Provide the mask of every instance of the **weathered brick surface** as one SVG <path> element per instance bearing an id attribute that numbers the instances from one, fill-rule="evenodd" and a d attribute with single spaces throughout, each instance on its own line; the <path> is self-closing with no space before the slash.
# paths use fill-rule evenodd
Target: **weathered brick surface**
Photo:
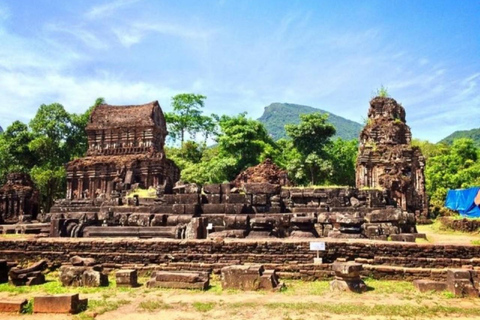
<path id="1" fill-rule="evenodd" d="M 56 238 L 43 239 L 0 239 L 0 256 L 8 261 L 31 262 L 46 258 L 50 263 L 68 263 L 69 259 L 76 255 L 94 258 L 100 263 L 118 268 L 129 264 L 143 266 L 154 264 L 160 269 L 169 270 L 213 270 L 218 272 L 222 267 L 236 264 L 253 263 L 261 263 L 268 269 L 277 269 L 281 277 L 298 278 L 321 278 L 332 275 L 331 269 L 313 265 L 313 259 L 317 253 L 309 250 L 309 241 L 301 240 L 265 240 L 233 240 L 227 239 L 222 241 L 157 239 L 151 240 L 82 238 L 84 239 Z M 447 279 L 443 268 L 461 268 L 464 264 L 480 268 L 480 246 L 440 245 L 362 240 L 353 241 L 325 239 L 326 251 L 320 253 L 324 263 L 333 263 L 338 257 L 364 264 L 363 274 L 392 279 L 413 279 L 418 278 Z"/>
<path id="2" fill-rule="evenodd" d="M 27 303 L 28 301 L 25 299 L 19 299 L 15 300 L 0 300 L 0 313 L 21 313 L 23 308 Z"/>
<path id="3" fill-rule="evenodd" d="M 84 309 L 88 302 L 86 299 L 79 299 L 79 294 L 61 294 L 63 295 L 58 295 L 40 296 L 34 297 L 34 303 L 33 312 L 36 313 L 77 313 Z"/>

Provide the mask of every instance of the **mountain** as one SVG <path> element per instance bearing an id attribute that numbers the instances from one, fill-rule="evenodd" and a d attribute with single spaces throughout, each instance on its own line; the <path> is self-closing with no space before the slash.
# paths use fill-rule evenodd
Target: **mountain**
<path id="1" fill-rule="evenodd" d="M 480 147 L 480 128 L 475 128 L 477 129 L 466 130 L 456 131 L 451 134 L 440 141 L 441 142 L 451 145 L 455 139 L 463 138 L 467 138 L 472 139 L 477 147 Z"/>
<path id="2" fill-rule="evenodd" d="M 264 124 L 267 130 L 274 140 L 287 137 L 284 128 L 284 124 L 298 124 L 300 120 L 299 114 L 305 114 L 319 112 L 328 114 L 328 122 L 334 125 L 336 129 L 336 133 L 335 137 L 339 137 L 346 140 L 357 139 L 363 126 L 356 122 L 349 120 L 326 111 L 308 106 L 285 103 L 273 103 L 264 108 L 264 113 L 258 120 Z"/>
<path id="3" fill-rule="evenodd" d="M 0 133 L 4 132 L 3 131 L 2 127 L 0 125 Z"/>

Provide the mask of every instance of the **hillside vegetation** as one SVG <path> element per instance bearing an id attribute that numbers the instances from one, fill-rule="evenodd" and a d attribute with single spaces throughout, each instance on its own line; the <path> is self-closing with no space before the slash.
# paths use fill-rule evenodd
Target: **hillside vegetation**
<path id="1" fill-rule="evenodd" d="M 480 128 L 475 128 L 477 129 L 466 130 L 456 131 L 451 134 L 440 141 L 440 142 L 445 143 L 449 145 L 452 145 L 454 140 L 462 138 L 465 138 L 472 139 L 476 147 L 480 147 Z"/>
<path id="2" fill-rule="evenodd" d="M 339 137 L 345 140 L 358 139 L 362 126 L 361 124 L 344 118 L 320 109 L 315 108 L 308 106 L 285 103 L 273 103 L 266 107 L 262 116 L 258 120 L 264 124 L 267 130 L 274 140 L 287 137 L 284 127 L 287 124 L 296 124 L 300 123 L 300 114 L 309 114 L 319 112 L 323 114 L 328 114 L 328 122 L 332 124 L 336 129 L 336 133 L 334 137 Z"/>

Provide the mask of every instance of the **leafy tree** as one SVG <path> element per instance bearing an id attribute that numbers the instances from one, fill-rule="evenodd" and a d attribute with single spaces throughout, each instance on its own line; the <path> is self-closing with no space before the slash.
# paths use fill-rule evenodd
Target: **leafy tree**
<path id="1" fill-rule="evenodd" d="M 0 136 L 0 182 L 4 182 L 6 174 L 10 172 L 28 172 L 35 162 L 36 161 L 35 156 L 28 147 L 29 143 L 33 140 L 33 135 L 29 131 L 27 125 L 19 121 L 14 121 Z"/>
<path id="2" fill-rule="evenodd" d="M 268 157 L 275 157 L 279 155 L 279 150 L 261 123 L 247 118 L 245 113 L 237 116 L 224 116 L 216 119 L 220 128 L 220 133 L 215 133 L 218 144 L 212 147 L 207 147 L 205 143 L 199 143 L 192 141 L 185 141 L 183 145 L 179 148 L 167 148 L 167 156 L 173 160 L 182 169 L 181 174 L 181 179 L 190 182 L 195 182 L 200 184 L 207 183 L 218 183 L 231 180 L 242 170 L 248 167 L 256 164 Z"/>
<path id="3" fill-rule="evenodd" d="M 431 157 L 432 157 L 448 153 L 449 151 L 449 147 L 447 144 L 443 143 L 432 143 L 428 141 L 425 141 L 417 139 L 413 139 L 411 143 L 413 145 L 411 146 L 416 146 L 420 148 L 422 154 L 425 158 L 427 160 Z"/>
<path id="4" fill-rule="evenodd" d="M 165 113 L 166 120 L 171 137 L 175 140 L 180 139 L 181 147 L 185 141 L 185 136 L 187 132 L 191 137 L 195 138 L 196 134 L 200 132 L 203 133 L 205 140 L 211 135 L 215 128 L 215 123 L 211 117 L 203 115 L 201 110 L 204 106 L 204 101 L 206 97 L 202 95 L 189 93 L 175 95 L 172 99 L 173 112 L 169 112 Z"/>
<path id="5" fill-rule="evenodd" d="M 327 145 L 326 152 L 328 158 L 332 164 L 333 172 L 328 182 L 335 185 L 342 185 L 355 186 L 355 168 L 358 149 L 358 140 L 344 140 L 339 138 L 332 141 L 332 143 Z"/>
<path id="6" fill-rule="evenodd" d="M 308 172 L 309 183 L 313 185 L 319 182 L 326 182 L 333 172 L 333 167 L 331 162 L 328 158 L 325 147 L 329 142 L 330 137 L 335 134 L 335 128 L 327 122 L 328 115 L 317 113 L 311 114 L 304 114 L 300 116 L 301 122 L 297 125 L 285 125 L 286 134 L 292 139 L 292 145 L 298 152 L 300 156 L 300 161 L 295 161 L 297 173 L 294 175 L 306 177 Z"/>
<path id="7" fill-rule="evenodd" d="M 258 121 L 247 118 L 245 113 L 233 117 L 224 115 L 219 120 L 219 124 L 221 132 L 217 140 L 221 157 L 236 159 L 237 165 L 237 173 L 246 168 L 257 164 L 267 158 L 275 158 L 279 151 L 273 140 L 272 140 L 262 123 Z"/>
<path id="8" fill-rule="evenodd" d="M 430 203 L 433 209 L 434 215 L 443 206 L 448 189 L 466 188 L 480 184 L 480 162 L 477 160 L 480 159 L 480 149 L 476 148 L 472 139 L 459 139 L 454 141 L 451 147 L 439 154 L 428 158 L 425 172 L 426 178 L 426 187 L 427 193 L 430 197 Z M 441 148 L 445 148 L 443 145 Z"/>
<path id="9" fill-rule="evenodd" d="M 100 97 L 96 99 L 93 105 L 88 108 L 84 113 L 78 114 L 70 114 L 71 125 L 71 129 L 66 141 L 66 144 L 68 147 L 69 158 L 71 159 L 79 157 L 83 157 L 86 153 L 88 148 L 88 139 L 86 134 L 85 129 L 87 125 L 91 114 L 94 108 L 99 105 L 105 103 L 105 99 Z"/>

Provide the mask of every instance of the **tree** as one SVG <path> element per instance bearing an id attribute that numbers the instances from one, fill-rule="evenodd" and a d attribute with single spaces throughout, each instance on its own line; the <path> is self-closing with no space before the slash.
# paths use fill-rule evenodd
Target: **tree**
<path id="1" fill-rule="evenodd" d="M 206 140 L 215 127 L 212 117 L 204 116 L 201 109 L 204 107 L 204 101 L 206 97 L 202 95 L 189 93 L 177 94 L 172 99 L 173 112 L 169 112 L 165 113 L 166 120 L 171 137 L 175 140 L 180 139 L 181 145 L 182 147 L 185 140 L 185 136 L 187 132 L 193 139 L 197 133 L 202 132 L 204 135 Z"/>
<path id="2" fill-rule="evenodd" d="M 241 114 L 233 117 L 224 115 L 219 120 L 219 124 L 221 132 L 217 140 L 219 146 L 220 156 L 236 159 L 237 165 L 237 173 L 249 167 L 257 164 L 267 158 L 275 158 L 279 153 L 279 149 L 269 135 L 263 124 L 258 121 L 246 118 L 246 113 Z"/>
<path id="3" fill-rule="evenodd" d="M 94 108 L 99 105 L 105 103 L 105 98 L 100 97 L 95 100 L 94 104 L 87 109 L 84 113 L 78 114 L 70 114 L 71 125 L 71 129 L 66 141 L 67 146 L 70 160 L 78 157 L 82 157 L 86 154 L 88 147 L 88 139 L 85 130 L 86 127 L 90 118 L 90 116 Z"/>
<path id="4" fill-rule="evenodd" d="M 0 184 L 5 183 L 7 174 L 11 172 L 28 172 L 35 162 L 35 157 L 28 147 L 33 138 L 31 133 L 28 130 L 28 126 L 19 121 L 14 121 L 0 136 Z"/>
<path id="5" fill-rule="evenodd" d="M 430 197 L 430 203 L 435 214 L 443 207 L 448 189 L 465 188 L 475 186 L 480 184 L 480 162 L 477 160 L 480 159 L 480 149 L 475 147 L 474 142 L 470 139 L 457 139 L 450 148 L 437 155 L 428 158 L 425 171 L 426 181 L 426 187 L 427 193 Z M 445 146 L 440 147 L 445 149 Z"/>
<path id="6" fill-rule="evenodd" d="M 313 185 L 321 181 L 325 182 L 332 173 L 332 164 L 329 160 L 324 147 L 328 143 L 330 138 L 335 134 L 335 127 L 327 122 L 328 115 L 319 113 L 299 115 L 301 120 L 299 124 L 284 125 L 288 136 L 292 139 L 292 145 L 298 152 L 300 156 L 299 161 L 295 161 L 296 167 L 295 171 L 303 172 L 306 177 L 305 173 L 307 170 L 310 182 Z M 297 173 L 298 177 L 301 175 Z"/>
<path id="7" fill-rule="evenodd" d="M 327 157 L 332 164 L 333 172 L 328 182 L 334 185 L 338 185 L 355 186 L 355 168 L 358 150 L 358 141 L 354 139 L 352 140 L 344 140 L 339 138 L 334 140 L 329 144 L 327 144 L 326 149 Z"/>

